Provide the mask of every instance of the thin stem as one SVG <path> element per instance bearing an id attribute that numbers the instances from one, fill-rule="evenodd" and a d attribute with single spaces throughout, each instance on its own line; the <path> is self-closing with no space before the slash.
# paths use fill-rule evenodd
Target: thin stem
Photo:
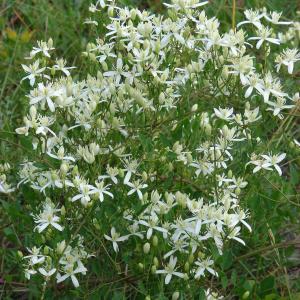
<path id="1" fill-rule="evenodd" d="M 232 0 L 232 28 L 235 32 L 236 15 L 236 0 Z"/>

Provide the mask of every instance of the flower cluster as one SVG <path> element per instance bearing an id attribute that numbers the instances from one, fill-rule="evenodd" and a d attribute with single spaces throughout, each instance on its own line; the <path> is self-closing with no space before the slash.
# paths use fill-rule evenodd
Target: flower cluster
<path id="1" fill-rule="evenodd" d="M 280 13 L 254 10 L 245 10 L 246 20 L 239 23 L 235 29 L 225 32 L 217 18 L 209 18 L 203 9 L 208 3 L 195 0 L 173 0 L 171 4 L 167 4 L 168 18 L 145 11 L 118 7 L 111 1 L 100 0 L 89 8 L 96 15 L 107 12 L 106 21 L 87 20 L 87 24 L 100 27 L 107 33 L 88 44 L 83 54 L 92 66 L 89 74 L 81 74 L 63 58 L 53 59 L 54 46 L 51 39 L 47 42 L 40 41 L 30 54 L 31 65 L 23 65 L 26 75 L 22 80 L 28 80 L 32 88 L 28 94 L 29 113 L 24 118 L 24 125 L 15 131 L 29 137 L 37 160 L 27 160 L 20 166 L 18 186 L 28 185 L 41 196 L 32 214 L 35 234 L 55 236 L 63 241 L 53 245 L 35 245 L 26 258 L 26 277 L 36 274 L 42 275 L 46 280 L 55 275 L 58 283 L 70 278 L 76 288 L 79 284 L 77 274 L 85 275 L 88 271 L 83 263 L 93 252 L 78 234 L 85 236 L 85 227 L 104 243 L 119 254 L 126 245 L 139 244 L 146 255 L 156 248 L 155 263 L 149 262 L 153 274 L 163 274 L 165 285 L 174 280 L 196 280 L 211 276 L 218 277 L 218 267 L 215 263 L 216 251 L 220 257 L 227 244 L 234 242 L 245 245 L 242 232 L 244 228 L 251 232 L 248 210 L 242 203 L 243 190 L 248 188 L 248 178 L 254 175 L 245 167 L 249 164 L 255 165 L 253 173 L 263 169 L 283 174 L 279 165 L 287 154 L 252 154 L 250 163 L 248 153 L 266 153 L 261 139 L 254 128 L 267 118 L 284 118 L 284 112 L 298 105 L 299 97 L 286 91 L 280 75 L 282 65 L 287 66 L 288 73 L 292 73 L 299 58 L 299 51 L 289 47 L 276 56 L 276 66 L 266 64 L 262 68 L 260 63 L 267 58 L 271 47 L 276 51 L 281 43 L 293 47 L 292 41 L 299 33 L 299 25 L 280 21 Z M 290 25 L 288 32 L 275 35 L 273 27 Z M 3 178 L 0 182 L 0 191 L 10 191 Z M 217 295 L 207 290 L 207 299 L 221 299 Z M 263 59 L 255 49 L 262 50 Z"/>

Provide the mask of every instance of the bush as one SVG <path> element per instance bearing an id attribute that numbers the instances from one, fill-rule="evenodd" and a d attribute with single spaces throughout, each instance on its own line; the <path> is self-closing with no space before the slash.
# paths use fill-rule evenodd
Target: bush
<path id="1" fill-rule="evenodd" d="M 278 264 L 282 265 L 282 257 L 277 249 L 291 246 L 293 241 L 279 247 L 265 215 L 258 226 L 254 221 L 262 219 L 259 209 L 263 196 L 295 204 L 281 217 L 293 219 L 300 202 L 287 194 L 296 195 L 297 180 L 288 181 L 299 168 L 295 156 L 299 155 L 299 144 L 292 126 L 299 111 L 299 97 L 295 74 L 300 55 L 298 50 L 299 22 L 281 21 L 281 13 L 249 9 L 244 12 L 245 20 L 236 25 L 234 17 L 230 31 L 215 17 L 208 17 L 204 9 L 208 3 L 195 0 L 174 0 L 167 6 L 167 16 L 154 14 L 134 8 L 118 7 L 111 2 L 100 1 L 89 7 L 95 18 L 85 22 L 105 33 L 88 44 L 83 55 L 89 64 L 86 71 L 68 65 L 68 58 L 55 58 L 55 40 L 39 41 L 27 58 L 30 62 L 22 65 L 26 74 L 21 81 L 28 81 L 28 111 L 23 126 L 16 129 L 24 149 L 22 165 L 16 166 L 11 162 L 2 165 L 0 191 L 8 196 L 18 193 L 21 207 L 18 213 L 11 213 L 11 219 L 22 217 L 25 249 L 20 249 L 18 256 L 24 267 L 25 275 L 40 298 L 72 297 L 137 298 L 173 299 L 188 298 L 220 299 L 224 297 L 263 297 L 273 292 L 280 294 L 272 275 L 256 283 L 243 275 L 251 272 L 241 260 L 264 252 L 259 236 L 269 237 L 267 250 L 274 250 Z M 282 293 L 292 293 L 287 284 Z M 242 268 L 235 267 L 235 263 L 241 263 Z M 276 219 L 271 226 L 276 228 Z"/>

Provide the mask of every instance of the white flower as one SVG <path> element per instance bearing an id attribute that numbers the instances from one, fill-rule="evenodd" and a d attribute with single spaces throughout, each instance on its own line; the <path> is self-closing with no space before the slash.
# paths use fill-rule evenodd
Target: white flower
<path id="1" fill-rule="evenodd" d="M 119 250 L 119 248 L 117 242 L 122 242 L 128 239 L 129 235 L 122 236 L 117 232 L 116 231 L 114 227 L 112 227 L 111 230 L 111 236 L 104 235 L 105 238 L 113 243 L 113 247 L 115 252 L 118 252 Z"/>
<path id="2" fill-rule="evenodd" d="M 240 238 L 237 236 L 241 233 L 240 232 L 241 227 L 237 226 L 239 227 L 236 227 L 232 229 L 227 237 L 229 238 L 227 239 L 233 239 L 239 242 L 240 243 L 245 246 L 245 242 Z"/>
<path id="3" fill-rule="evenodd" d="M 33 215 L 34 217 L 34 222 L 38 224 L 35 228 L 40 233 L 43 231 L 50 225 L 57 229 L 58 230 L 62 232 L 63 228 L 59 223 L 60 219 L 59 217 L 55 215 L 55 213 L 60 211 L 60 209 L 56 209 L 54 208 L 52 203 L 46 202 L 43 206 L 43 211 L 38 215 Z"/>
<path id="4" fill-rule="evenodd" d="M 53 268 L 49 270 L 47 270 L 44 268 L 39 268 L 38 270 L 44 277 L 48 278 L 50 277 L 56 272 L 56 268 Z"/>
<path id="5" fill-rule="evenodd" d="M 295 139 L 294 138 L 294 143 L 298 146 L 300 147 L 300 142 Z"/>
<path id="6" fill-rule="evenodd" d="M 60 160 L 69 160 L 75 162 L 75 159 L 71 156 L 65 156 L 65 154 L 64 147 L 62 146 L 58 149 L 57 154 L 58 155 L 51 154 L 53 153 L 47 152 L 47 153 L 50 157 Z"/>
<path id="7" fill-rule="evenodd" d="M 124 70 L 123 60 L 120 58 L 118 58 L 117 61 L 115 69 L 115 71 L 108 71 L 103 73 L 104 76 L 107 77 L 114 77 L 116 85 L 120 85 L 119 84 L 121 80 L 121 76 L 126 77 L 130 77 L 131 74 L 129 72 L 125 71 Z"/>
<path id="8" fill-rule="evenodd" d="M 299 50 L 295 48 L 293 49 L 285 49 L 281 54 L 277 56 L 275 61 L 277 62 L 277 71 L 278 73 L 282 64 L 288 67 L 288 73 L 291 74 L 293 73 L 294 65 L 296 62 L 300 60 L 300 52 L 298 51 Z"/>
<path id="9" fill-rule="evenodd" d="M 266 103 L 270 105 L 272 107 L 270 107 L 265 110 L 269 111 L 273 111 L 273 115 L 276 116 L 277 116 L 281 119 L 283 119 L 283 115 L 279 113 L 285 109 L 289 109 L 294 107 L 294 105 L 286 105 L 286 99 L 281 97 L 277 97 L 276 100 L 276 102 L 267 101 Z"/>
<path id="10" fill-rule="evenodd" d="M 270 152 L 269 155 L 261 155 L 266 161 L 269 165 L 274 167 L 280 176 L 282 175 L 282 173 L 281 169 L 278 164 L 285 159 L 286 155 L 286 153 L 272 155 Z"/>
<path id="11" fill-rule="evenodd" d="M 265 19 L 272 23 L 272 24 L 281 25 L 289 25 L 293 23 L 294 22 L 279 21 L 280 17 L 281 17 L 282 13 L 279 13 L 274 11 L 275 12 L 272 12 L 269 18 L 268 14 L 264 14 Z"/>
<path id="12" fill-rule="evenodd" d="M 49 42 L 39 41 L 37 42 L 38 46 L 39 47 L 33 47 L 33 49 L 30 53 L 30 58 L 33 58 L 36 54 L 41 53 L 45 56 L 49 58 L 50 58 L 50 56 L 49 51 L 54 50 L 53 43 L 52 39 L 51 38 L 47 41 Z"/>
<path id="13" fill-rule="evenodd" d="M 30 81 L 30 85 L 33 86 L 35 82 L 36 77 L 41 76 L 42 76 L 49 79 L 51 78 L 47 75 L 43 74 L 40 74 L 46 69 L 45 67 L 41 68 L 39 68 L 39 59 L 32 64 L 28 66 L 27 66 L 23 64 L 22 65 L 23 68 L 28 75 L 22 78 L 21 82 L 24 80 L 28 79 Z"/>
<path id="14" fill-rule="evenodd" d="M 47 102 L 47 104 L 51 112 L 54 112 L 55 110 L 55 105 L 52 99 L 54 97 L 56 97 L 60 95 L 61 93 L 61 91 L 56 89 L 50 84 L 46 86 L 42 83 L 39 83 L 38 86 L 37 94 L 36 95 L 32 93 L 31 93 L 29 97 L 30 99 L 30 105 L 36 104 L 40 102 Z"/>
<path id="15" fill-rule="evenodd" d="M 100 202 L 103 202 L 104 198 L 104 193 L 112 198 L 114 198 L 113 194 L 108 191 L 110 184 L 105 186 L 104 185 L 104 181 L 99 181 L 101 182 L 95 182 L 96 187 L 93 188 L 93 190 L 99 197 Z"/>
<path id="16" fill-rule="evenodd" d="M 171 280 L 173 275 L 182 278 L 184 278 L 184 274 L 180 272 L 177 272 L 176 269 L 177 257 L 175 257 L 171 256 L 168 264 L 166 265 L 164 270 L 158 270 L 157 269 L 156 274 L 167 274 L 165 278 L 165 283 L 167 286 Z"/>
<path id="17" fill-rule="evenodd" d="M 223 109 L 219 107 L 219 109 L 214 108 L 214 112 L 217 117 L 224 120 L 228 121 L 232 119 L 233 118 L 232 113 L 233 115 L 233 108 L 225 108 Z"/>
<path id="18" fill-rule="evenodd" d="M 209 258 L 208 258 L 204 260 L 197 260 L 195 263 L 198 267 L 195 272 L 195 277 L 196 279 L 199 278 L 204 275 L 205 270 L 206 270 L 210 273 L 215 276 L 218 276 L 218 273 L 211 268 L 210 266 L 213 265 L 214 261 Z"/>
<path id="19" fill-rule="evenodd" d="M 155 213 L 153 211 L 150 216 L 146 217 L 143 218 L 148 219 L 148 221 L 144 220 L 139 220 L 139 224 L 141 224 L 147 227 L 148 227 L 147 233 L 146 235 L 147 239 L 150 239 L 153 233 L 154 228 L 156 230 L 167 234 L 168 232 L 168 230 L 159 226 L 158 227 L 159 219 Z"/>
<path id="20" fill-rule="evenodd" d="M 262 169 L 268 170 L 272 170 L 272 168 L 270 168 L 271 164 L 267 161 L 262 159 L 258 159 L 258 158 L 254 156 L 252 160 L 251 158 L 251 161 L 246 164 L 247 165 L 251 163 L 251 164 L 255 165 L 255 168 L 253 169 L 253 173 L 255 173 Z"/>
<path id="21" fill-rule="evenodd" d="M 7 194 L 12 192 L 15 191 L 15 188 L 12 188 L 10 184 L 8 184 L 0 179 L 0 193 L 2 193 Z"/>
<path id="22" fill-rule="evenodd" d="M 42 254 L 40 254 L 40 248 L 34 247 L 31 249 L 27 248 L 28 252 L 29 250 L 30 255 L 26 256 L 24 256 L 24 259 L 29 259 L 29 264 L 32 266 L 38 264 L 40 264 L 44 262 L 46 257 Z"/>
<path id="23" fill-rule="evenodd" d="M 272 43 L 279 45 L 281 40 L 274 38 L 271 37 L 272 33 L 272 29 L 267 27 L 262 26 L 262 27 L 259 28 L 257 32 L 258 37 L 252 37 L 247 40 L 258 40 L 257 45 L 256 43 L 256 48 L 259 49 L 263 43 L 264 42 L 266 41 Z"/>
<path id="24" fill-rule="evenodd" d="M 244 24 L 252 24 L 258 28 L 261 28 L 262 24 L 261 24 L 260 20 L 264 15 L 265 14 L 260 14 L 259 11 L 254 11 L 251 9 L 244 11 L 245 16 L 247 19 L 247 21 L 243 21 L 237 24 L 237 28 L 238 27 Z"/>
<path id="25" fill-rule="evenodd" d="M 166 3 L 162 3 L 169 8 L 172 8 L 176 10 L 176 11 L 181 10 L 194 9 L 205 5 L 210 2 L 208 1 L 201 2 L 198 0 L 194 1 L 190 0 L 172 0 L 172 4 Z"/>
<path id="26" fill-rule="evenodd" d="M 79 194 L 76 194 L 78 195 L 72 197 L 71 201 L 73 202 L 79 200 L 81 201 L 82 205 L 87 206 L 91 199 L 90 200 L 90 195 L 95 193 L 95 187 L 94 187 L 91 185 L 84 183 L 80 183 L 79 188 Z"/>
<path id="27" fill-rule="evenodd" d="M 81 264 L 79 264 L 77 268 L 74 270 L 73 266 L 66 266 L 63 271 L 67 273 L 61 276 L 60 273 L 58 273 L 56 279 L 57 277 L 57 283 L 59 283 L 65 280 L 70 277 L 71 277 L 72 282 L 75 288 L 79 287 L 79 283 L 77 278 L 76 278 L 75 274 L 82 273 L 84 273 L 88 270 Z"/>
<path id="28" fill-rule="evenodd" d="M 143 189 L 149 186 L 147 184 L 143 184 L 143 183 L 139 181 L 141 180 L 138 180 L 134 181 L 132 182 L 134 183 L 128 182 L 125 184 L 132 188 L 127 194 L 128 195 L 130 195 L 136 192 L 137 193 L 140 200 L 144 199 L 143 198 L 143 195 L 141 191 L 141 189 Z"/>
<path id="29" fill-rule="evenodd" d="M 66 61 L 63 59 L 56 59 L 56 63 L 57 64 L 53 65 L 54 70 L 58 70 L 63 72 L 66 76 L 70 76 L 70 72 L 69 71 L 70 69 L 74 69 L 76 67 L 66 67 Z"/>

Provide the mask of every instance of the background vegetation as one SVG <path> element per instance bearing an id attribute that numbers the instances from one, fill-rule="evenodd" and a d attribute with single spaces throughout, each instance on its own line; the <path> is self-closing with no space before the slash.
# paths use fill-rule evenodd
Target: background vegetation
<path id="1" fill-rule="evenodd" d="M 225 258 L 222 263 L 223 271 L 220 275 L 221 286 L 219 288 L 221 294 L 228 295 L 228 299 L 245 299 L 249 292 L 249 299 L 300 299 L 300 230 L 299 226 L 300 198 L 294 191 L 299 189 L 299 170 L 300 162 L 299 158 L 285 170 L 285 182 L 275 176 L 271 183 L 267 178 L 262 182 L 249 182 L 251 188 L 244 200 L 251 214 L 252 234 L 243 233 L 247 247 L 235 246 L 224 254 Z M 58 53 L 63 57 L 68 57 L 69 65 L 75 65 L 83 69 L 89 67 L 81 54 L 87 42 L 93 39 L 92 29 L 82 23 L 89 16 L 88 8 L 90 0 L 2 0 L 0 6 L 0 163 L 11 161 L 21 161 L 20 150 L 24 147 L 14 132 L 15 128 L 21 125 L 24 112 L 27 103 L 23 86 L 19 81 L 23 76 L 21 64 L 36 40 L 47 40 L 52 36 Z M 31 196 L 25 192 L 16 199 L 0 195 L 1 206 L 0 213 L 0 299 L 20 299 L 35 298 L 40 288 L 36 285 L 29 285 L 22 273 L 22 266 L 16 250 L 25 250 L 27 237 L 24 233 L 28 219 L 21 212 L 24 197 Z M 48 299 L 75 299 L 79 298 L 92 299 L 104 298 L 112 292 L 114 299 L 122 299 L 126 296 L 122 293 L 124 284 L 135 285 L 139 289 L 143 289 L 138 283 L 138 278 L 133 278 L 123 281 L 110 270 L 102 270 L 101 273 L 106 275 L 104 282 L 101 277 L 88 295 L 82 291 L 74 294 L 61 286 L 51 294 L 47 295 Z M 283 11 L 283 15 L 290 19 L 299 19 L 297 12 L 300 8 L 300 3 L 296 0 L 272 0 L 268 1 L 254 0 L 237 1 L 237 20 L 245 8 L 266 6 L 269 10 Z M 211 0 L 210 10 L 223 22 L 223 26 L 231 27 L 232 6 L 231 1 L 221 0 Z M 274 133 L 274 142 L 283 143 L 289 149 L 289 132 L 299 133 L 299 121 L 292 116 L 286 121 L 282 122 L 279 132 Z M 124 4 L 152 10 L 161 13 L 165 12 L 161 1 L 153 1 L 123 0 Z M 192 297 L 202 298 L 201 287 Z M 101 268 L 101 262 L 97 262 L 93 272 L 98 273 L 97 267 Z M 137 293 L 131 298 L 141 299 L 141 294 Z M 299 155 L 294 148 L 288 152 L 295 151 L 295 159 Z M 299 72 L 295 76 L 299 78 Z"/>

